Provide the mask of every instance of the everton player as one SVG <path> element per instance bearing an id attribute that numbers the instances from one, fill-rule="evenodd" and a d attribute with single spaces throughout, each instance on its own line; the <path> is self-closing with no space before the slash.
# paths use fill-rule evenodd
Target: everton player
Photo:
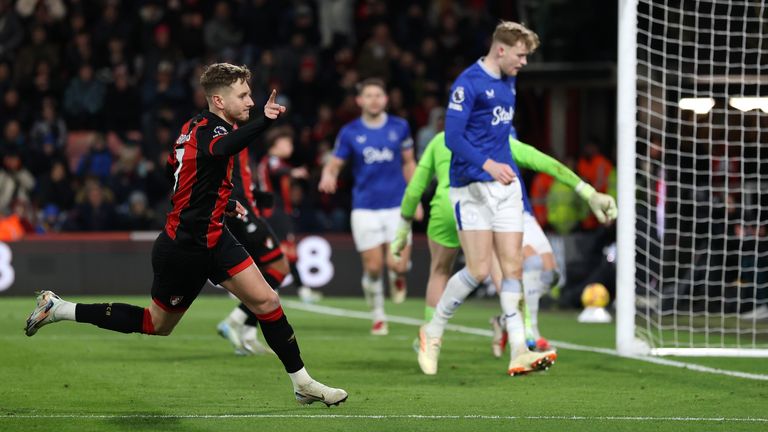
<path id="1" fill-rule="evenodd" d="M 538 36 L 521 24 L 502 21 L 495 29 L 488 54 L 466 69 L 453 84 L 447 111 L 445 131 L 446 145 L 452 153 L 449 171 L 450 190 L 449 194 L 467 266 L 449 279 L 431 321 L 420 329 L 419 365 L 425 374 L 436 374 L 442 335 L 446 324 L 466 297 L 491 274 L 494 252 L 499 259 L 502 275 L 500 299 L 509 338 L 511 357 L 507 372 L 512 375 L 545 369 L 556 360 L 556 352 L 533 353 L 528 350 L 519 304 L 522 299 L 522 265 L 523 205 L 521 184 L 516 178 L 509 142 L 515 103 L 515 78 L 520 69 L 527 64 L 527 55 L 539 46 Z"/>
<path id="2" fill-rule="evenodd" d="M 362 289 L 373 312 L 372 335 L 388 335 L 388 329 L 384 307 L 383 281 L 382 274 L 385 262 L 390 272 L 390 291 L 393 302 L 399 303 L 405 300 L 404 274 L 410 261 L 410 247 L 404 248 L 401 260 L 395 261 L 387 251 L 388 245 L 394 238 L 399 219 L 399 207 L 405 188 L 415 169 L 413 142 L 408 124 L 404 119 L 386 113 L 387 98 L 384 82 L 375 78 L 369 78 L 360 83 L 356 100 L 362 111 L 361 117 L 345 125 L 338 134 L 333 155 L 323 168 L 318 190 L 325 193 L 335 193 L 339 172 L 346 162 L 351 163 L 354 180 L 352 202 L 351 227 L 356 249 L 360 252 L 363 264 Z"/>

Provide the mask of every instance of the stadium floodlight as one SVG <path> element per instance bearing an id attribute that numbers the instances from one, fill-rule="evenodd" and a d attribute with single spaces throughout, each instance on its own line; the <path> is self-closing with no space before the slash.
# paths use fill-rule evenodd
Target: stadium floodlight
<path id="1" fill-rule="evenodd" d="M 679 102 L 679 106 L 681 109 L 690 110 L 697 114 L 705 114 L 709 113 L 715 104 L 715 100 L 712 98 L 682 98 Z"/>
<path id="2" fill-rule="evenodd" d="M 763 249 L 768 238 L 763 229 L 768 213 L 765 203 L 759 199 L 765 186 L 764 172 L 768 164 L 768 151 L 764 148 L 768 132 L 753 116 L 714 104 L 714 100 L 730 100 L 730 106 L 743 111 L 759 108 L 768 114 L 766 98 L 745 97 L 760 95 L 768 37 L 768 27 L 762 25 L 766 9 L 764 0 L 699 0 L 695 1 L 619 0 L 617 103 L 618 185 L 616 335 L 617 351 L 623 355 L 663 355 L 768 357 L 768 325 L 760 319 L 766 306 L 763 294 L 768 290 L 768 253 Z M 684 102 L 684 96 L 707 94 L 699 110 L 696 102 Z M 698 112 L 713 112 L 712 116 L 691 118 L 688 108 Z"/>
<path id="3" fill-rule="evenodd" d="M 744 112 L 759 109 L 764 113 L 768 113 L 768 98 L 764 97 L 731 97 L 729 101 L 730 106 Z"/>

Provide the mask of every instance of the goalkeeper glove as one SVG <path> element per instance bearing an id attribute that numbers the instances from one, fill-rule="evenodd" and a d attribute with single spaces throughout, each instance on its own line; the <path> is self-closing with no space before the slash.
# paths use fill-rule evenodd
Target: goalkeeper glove
<path id="1" fill-rule="evenodd" d="M 595 215 L 599 222 L 605 224 L 614 220 L 617 218 L 618 212 L 617 206 L 615 200 L 609 195 L 597 192 L 594 187 L 583 181 L 576 186 L 575 190 L 588 204 L 590 208 Z"/>
<path id="2" fill-rule="evenodd" d="M 411 221 L 401 217 L 400 221 L 395 234 L 395 238 L 390 245 L 390 251 L 392 255 L 396 260 L 400 260 L 401 253 L 407 244 L 408 240 L 408 237 L 411 232 Z"/>

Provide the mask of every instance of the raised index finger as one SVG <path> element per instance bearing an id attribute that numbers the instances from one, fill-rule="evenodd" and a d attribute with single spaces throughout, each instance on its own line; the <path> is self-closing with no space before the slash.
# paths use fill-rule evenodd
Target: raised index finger
<path id="1" fill-rule="evenodd" d="M 276 95 L 276 91 L 277 90 L 273 89 L 268 100 L 268 103 L 275 103 Z"/>

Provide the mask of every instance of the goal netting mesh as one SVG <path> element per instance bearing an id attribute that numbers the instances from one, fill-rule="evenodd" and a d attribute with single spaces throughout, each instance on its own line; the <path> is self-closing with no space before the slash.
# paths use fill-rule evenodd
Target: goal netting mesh
<path id="1" fill-rule="evenodd" d="M 646 343 L 654 354 L 709 355 L 768 355 L 768 163 L 768 102 L 758 97 L 768 97 L 768 7 L 764 0 L 638 0 L 636 12 L 636 64 L 635 231 L 635 337 Z"/>

